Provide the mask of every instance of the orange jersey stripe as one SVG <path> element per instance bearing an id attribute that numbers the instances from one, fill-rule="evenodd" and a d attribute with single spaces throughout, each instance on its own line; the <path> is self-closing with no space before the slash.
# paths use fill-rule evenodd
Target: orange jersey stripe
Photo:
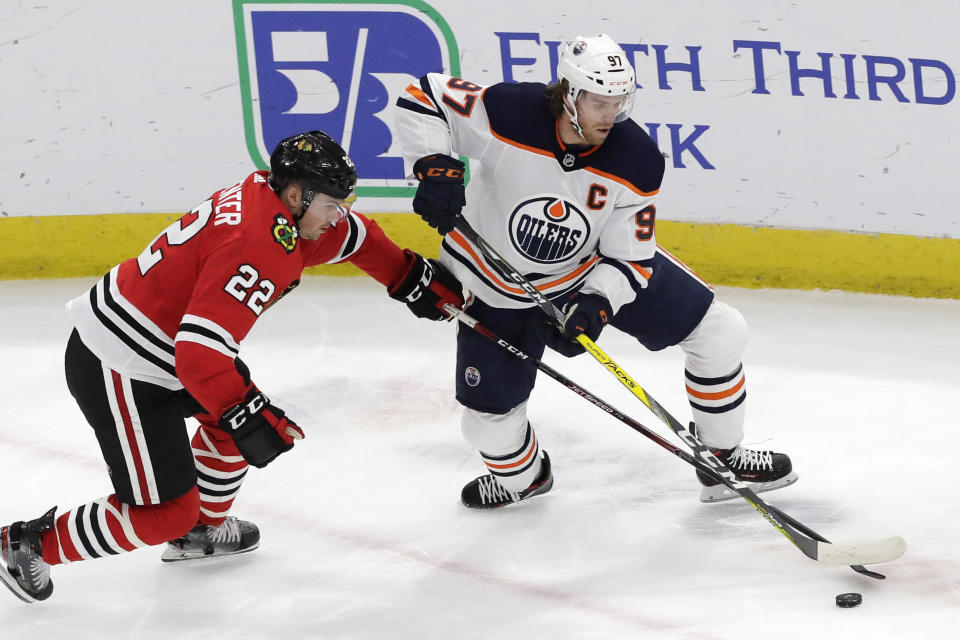
<path id="1" fill-rule="evenodd" d="M 484 461 L 486 466 L 491 469 L 496 469 L 500 470 L 513 468 L 521 466 L 527 462 L 537 449 L 536 442 L 537 444 L 536 437 L 534 437 L 527 454 L 521 459 L 513 463 L 501 465 L 494 464 Z"/>
<path id="2" fill-rule="evenodd" d="M 627 180 L 592 167 L 584 167 L 583 170 L 590 172 L 618 183 L 640 195 L 649 197 L 658 194 L 659 189 L 647 192 L 641 190 Z M 540 155 L 553 158 L 555 157 L 553 153 L 543 149 L 527 145 L 521 143 L 505 137 L 490 128 L 491 134 L 500 141 L 515 147 Z M 599 148 L 599 145 L 588 152 L 591 153 Z"/>
<path id="3" fill-rule="evenodd" d="M 655 196 L 659 191 L 659 189 L 647 192 L 641 190 L 631 183 L 624 179 L 609 173 L 600 170 L 593 167 L 583 167 L 584 170 L 606 178 L 619 183 L 636 193 L 643 196 Z"/>
<path id="4" fill-rule="evenodd" d="M 499 134 L 491 128 L 490 129 L 491 134 L 497 139 L 505 143 L 518 148 L 534 153 L 548 157 L 553 158 L 555 157 L 553 153 L 539 148 L 523 144 L 505 137 Z"/>
<path id="5" fill-rule="evenodd" d="M 555 136 L 558 143 L 562 151 L 567 151 L 567 145 L 563 141 L 560 135 L 559 128 L 560 117 L 558 117 L 555 123 Z M 599 144 L 594 146 L 587 151 L 578 155 L 582 157 L 590 155 L 600 149 L 601 145 Z"/>
<path id="6" fill-rule="evenodd" d="M 723 392 L 709 393 L 700 392 L 693 389 L 688 385 L 686 387 L 688 394 L 699 399 L 708 400 L 720 400 L 735 395 L 742 388 L 745 383 L 745 375 L 735 387 Z"/>
<path id="7" fill-rule="evenodd" d="M 405 90 L 410 95 L 419 101 L 436 110 L 436 106 L 424 92 L 419 88 L 412 84 L 410 84 Z"/>
<path id="8" fill-rule="evenodd" d="M 639 273 L 641 277 L 649 281 L 652 275 L 651 271 L 633 262 L 627 262 L 627 264 Z"/>
<path id="9" fill-rule="evenodd" d="M 554 154 L 546 150 L 536 147 L 526 145 L 498 134 L 490 125 L 488 120 L 488 127 L 490 132 L 493 137 L 509 145 L 540 155 L 553 158 Z M 480 95 L 482 101 L 488 88 L 484 88 Z"/>
<path id="10" fill-rule="evenodd" d="M 508 292 L 519 295 L 524 294 L 523 289 L 511 286 L 505 283 L 484 265 L 480 258 L 462 235 L 456 231 L 451 231 L 447 236 L 463 249 L 470 256 L 473 261 L 487 277 L 491 283 Z M 591 267 L 598 261 L 599 257 L 595 255 L 589 260 L 561 278 L 536 286 L 536 290 L 543 291 L 558 286 L 575 278 Z"/>

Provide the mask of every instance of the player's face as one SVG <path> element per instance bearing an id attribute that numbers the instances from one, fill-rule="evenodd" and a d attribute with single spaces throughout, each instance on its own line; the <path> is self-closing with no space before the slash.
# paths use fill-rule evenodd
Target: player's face
<path id="1" fill-rule="evenodd" d="M 616 121 L 617 116 L 623 108 L 627 96 L 608 96 L 583 91 L 577 100 L 577 119 L 583 132 L 583 136 L 589 144 L 596 145 L 603 143 Z"/>
<path id="2" fill-rule="evenodd" d="M 300 236 L 308 240 L 314 240 L 320 237 L 328 228 L 344 218 L 346 214 L 346 207 L 344 207 L 344 201 L 323 193 L 317 193 L 313 199 L 309 207 L 297 223 Z"/>

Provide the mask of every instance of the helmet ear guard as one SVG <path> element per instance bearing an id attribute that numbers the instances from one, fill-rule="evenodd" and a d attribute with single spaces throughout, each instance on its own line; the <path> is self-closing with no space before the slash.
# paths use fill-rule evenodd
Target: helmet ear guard
<path id="1" fill-rule="evenodd" d="M 614 121 L 619 122 L 628 119 L 632 111 L 636 87 L 635 72 L 624 51 L 612 38 L 605 34 L 589 37 L 578 36 L 564 46 L 557 67 L 557 81 L 565 80 L 567 84 L 563 107 L 578 134 L 583 136 L 577 117 L 576 102 L 583 92 L 612 96 L 623 96 L 621 107 Z"/>
<path id="2" fill-rule="evenodd" d="M 312 187 L 301 183 L 301 201 L 302 209 L 299 217 L 302 217 L 310 206 L 318 191 Z"/>

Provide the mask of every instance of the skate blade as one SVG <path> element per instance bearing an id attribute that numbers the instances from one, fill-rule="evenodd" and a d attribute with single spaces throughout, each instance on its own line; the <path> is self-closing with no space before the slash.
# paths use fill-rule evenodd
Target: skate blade
<path id="1" fill-rule="evenodd" d="M 31 603 L 38 602 L 46 599 L 52 594 L 52 582 L 50 588 L 45 594 L 41 594 L 41 597 L 33 596 L 21 586 L 14 575 L 5 567 L 0 568 L 0 581 L 15 595 L 24 602 Z"/>
<path id="2" fill-rule="evenodd" d="M 738 493 L 728 488 L 726 485 L 720 484 L 710 487 L 702 487 L 700 501 L 704 503 L 711 503 L 731 500 L 740 497 Z M 795 470 L 790 473 L 779 480 L 767 483 L 744 483 L 755 493 L 761 493 L 778 489 L 794 484 L 798 479 L 798 475 Z"/>
<path id="3" fill-rule="evenodd" d="M 259 543 L 250 547 L 230 552 L 217 552 L 206 554 L 201 550 L 185 551 L 173 548 L 169 546 L 161 553 L 161 562 L 176 562 L 194 560 L 198 560 L 223 557 L 251 552 L 259 547 Z"/>

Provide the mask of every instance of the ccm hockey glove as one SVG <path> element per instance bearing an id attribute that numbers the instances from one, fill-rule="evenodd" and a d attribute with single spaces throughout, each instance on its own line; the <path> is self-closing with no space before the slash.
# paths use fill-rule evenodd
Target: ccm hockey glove
<path id="1" fill-rule="evenodd" d="M 293 442 L 304 437 L 303 431 L 292 421 L 286 418 L 284 412 L 270 403 L 269 399 L 254 387 L 248 391 L 244 400 L 229 408 L 222 414 L 218 426 L 232 436 L 241 454 L 248 463 L 259 468 L 264 467 L 281 453 L 288 451 L 293 447 Z"/>
<path id="2" fill-rule="evenodd" d="M 548 332 L 546 342 L 549 347 L 567 357 L 573 357 L 586 351 L 575 338 L 582 333 L 593 341 L 597 340 L 602 330 L 612 316 L 612 308 L 607 299 L 597 294 L 585 294 L 575 293 L 563 308 L 565 315 L 565 321 L 562 333 L 554 327 Z"/>
<path id="3" fill-rule="evenodd" d="M 413 166 L 414 173 L 420 181 L 417 191 L 413 200 L 413 208 L 415 212 L 442 235 L 449 233 L 454 227 L 454 220 L 465 204 L 464 163 L 450 156 L 442 154 L 433 154 L 419 159 Z"/>
<path id="4" fill-rule="evenodd" d="M 464 307 L 464 301 L 462 285 L 445 267 L 435 260 L 427 259 L 408 249 L 403 249 L 407 260 L 407 268 L 397 283 L 387 290 L 390 297 L 405 302 L 410 310 L 418 317 L 433 320 L 444 320 L 450 318 L 443 309 L 446 303 L 460 308 Z"/>

